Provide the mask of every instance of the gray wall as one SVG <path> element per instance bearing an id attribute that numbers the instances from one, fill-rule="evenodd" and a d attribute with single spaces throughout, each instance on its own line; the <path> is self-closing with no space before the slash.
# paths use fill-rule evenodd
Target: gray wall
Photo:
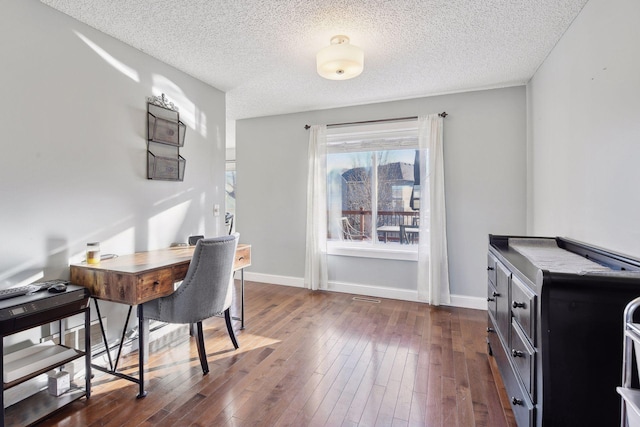
<path id="1" fill-rule="evenodd" d="M 530 82 L 528 92 L 529 149 L 530 165 L 530 229 L 533 234 L 567 236 L 634 256 L 640 256 L 640 198 L 637 193 L 640 179 L 640 57 L 638 53 L 640 4 L 637 0 L 590 0 Z"/>
<path id="2" fill-rule="evenodd" d="M 524 233 L 526 226 L 526 113 L 525 86 L 334 109 L 241 120 L 236 123 L 237 193 L 237 227 L 246 241 L 252 243 L 253 263 L 249 273 L 277 282 L 300 283 L 304 273 L 307 161 L 308 132 L 303 125 L 402 117 L 445 111 L 450 114 L 445 120 L 444 129 L 445 169 L 451 288 L 452 295 L 482 299 L 486 291 L 486 249 L 488 233 Z M 367 260 L 350 257 L 330 257 L 330 279 L 335 282 L 360 286 L 365 294 L 367 288 L 381 296 L 387 295 L 396 296 L 394 289 L 410 290 L 409 294 L 416 294 L 415 262 Z"/>
<path id="3" fill-rule="evenodd" d="M 225 231 L 222 222 L 213 218 L 213 204 L 224 206 L 225 100 L 223 93 L 36 1 L 3 0 L 0 16 L 2 65 L 0 71 L 2 86 L 0 108 L 0 135 L 3 153 L 0 159 L 0 234 L 3 242 L 0 252 L 0 288 L 39 278 L 68 278 L 68 262 L 82 260 L 86 241 L 101 241 L 103 251 L 122 254 L 168 246 L 172 242 L 185 241 L 188 235 L 198 233 L 213 235 Z M 187 125 L 185 148 L 180 153 L 187 159 L 184 183 L 146 180 L 146 96 L 164 93 L 180 107 L 181 118 Z"/>

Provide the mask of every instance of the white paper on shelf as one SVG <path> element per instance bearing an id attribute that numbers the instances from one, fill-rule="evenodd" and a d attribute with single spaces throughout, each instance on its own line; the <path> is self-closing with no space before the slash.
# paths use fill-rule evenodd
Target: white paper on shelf
<path id="1" fill-rule="evenodd" d="M 5 355 L 3 359 L 4 372 L 3 377 L 3 382 L 8 383 L 16 380 L 32 373 L 50 366 L 54 366 L 64 360 L 72 357 L 77 354 L 76 350 L 58 345 L 50 341 L 47 341 L 42 343 Z"/>
<path id="2" fill-rule="evenodd" d="M 4 407 L 6 408 L 27 398 L 41 391 L 47 387 L 48 383 L 48 374 L 42 374 L 28 381 L 24 382 L 4 391 Z"/>

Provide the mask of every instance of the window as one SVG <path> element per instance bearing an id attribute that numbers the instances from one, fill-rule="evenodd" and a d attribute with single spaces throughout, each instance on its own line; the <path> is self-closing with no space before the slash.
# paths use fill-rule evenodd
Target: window
<path id="1" fill-rule="evenodd" d="M 236 211 L 235 207 L 236 197 L 236 167 L 235 161 L 226 161 L 225 180 L 225 203 L 226 207 L 225 218 L 225 224 L 227 228 L 227 232 L 231 231 Z"/>
<path id="2" fill-rule="evenodd" d="M 417 127 L 416 122 L 398 122 L 372 126 L 343 128 L 327 131 L 327 176 L 328 240 L 332 247 L 351 247 L 382 250 L 397 249 L 415 251 L 419 240 L 418 226 L 419 222 L 419 186 L 420 182 Z"/>

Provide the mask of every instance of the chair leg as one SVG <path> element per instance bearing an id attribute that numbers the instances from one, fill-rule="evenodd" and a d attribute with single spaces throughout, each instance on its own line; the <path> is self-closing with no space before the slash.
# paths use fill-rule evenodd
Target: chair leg
<path id="1" fill-rule="evenodd" d="M 225 316 L 225 319 L 229 335 L 233 344 L 236 350 L 237 348 L 238 350 L 239 346 L 232 326 L 231 319 L 230 308 L 229 308 L 224 311 Z"/>
<path id="2" fill-rule="evenodd" d="M 203 371 L 203 375 L 208 374 L 209 370 L 204 342 L 202 322 L 197 322 L 197 330 L 196 339 L 199 357 L 201 365 Z"/>

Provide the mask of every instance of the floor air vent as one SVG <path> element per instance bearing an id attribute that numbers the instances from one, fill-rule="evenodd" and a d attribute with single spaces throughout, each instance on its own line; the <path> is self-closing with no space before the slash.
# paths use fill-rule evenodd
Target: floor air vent
<path id="1" fill-rule="evenodd" d="M 363 297 L 353 297 L 352 299 L 355 301 L 369 302 L 374 303 L 378 303 L 382 302 L 378 299 Z"/>

